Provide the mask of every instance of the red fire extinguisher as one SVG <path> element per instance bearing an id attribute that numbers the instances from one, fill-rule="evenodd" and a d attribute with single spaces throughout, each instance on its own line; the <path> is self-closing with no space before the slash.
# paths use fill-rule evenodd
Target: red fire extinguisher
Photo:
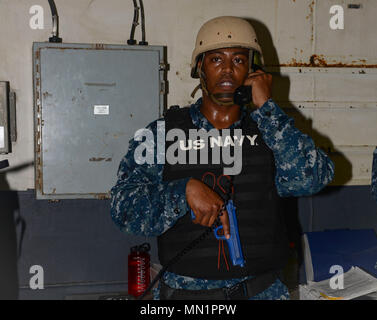
<path id="1" fill-rule="evenodd" d="M 146 289 L 150 283 L 150 256 L 148 252 L 150 249 L 150 243 L 144 243 L 140 245 L 132 247 L 129 255 L 128 256 L 128 294 L 137 297 L 141 295 Z"/>

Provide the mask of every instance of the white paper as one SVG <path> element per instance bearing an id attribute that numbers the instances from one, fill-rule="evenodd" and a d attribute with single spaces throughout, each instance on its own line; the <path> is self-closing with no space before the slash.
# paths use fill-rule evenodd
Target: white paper
<path id="1" fill-rule="evenodd" d="M 94 105 L 94 114 L 97 115 L 109 115 L 109 105 Z"/>
<path id="2" fill-rule="evenodd" d="M 4 127 L 2 126 L 0 126 L 0 148 L 4 148 L 5 146 L 5 142 L 4 131 Z"/>
<path id="3" fill-rule="evenodd" d="M 343 274 L 344 278 L 344 289 L 332 289 L 330 286 L 330 279 L 317 282 L 308 281 L 308 285 L 301 286 L 300 291 L 300 300 L 348 300 L 369 294 L 373 292 L 377 292 L 377 279 L 368 273 L 357 267 L 352 267 L 349 271 Z"/>

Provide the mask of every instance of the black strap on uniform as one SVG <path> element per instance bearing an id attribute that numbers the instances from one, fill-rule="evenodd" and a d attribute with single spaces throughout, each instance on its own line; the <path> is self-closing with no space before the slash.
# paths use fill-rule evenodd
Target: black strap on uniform
<path id="1" fill-rule="evenodd" d="M 183 256 L 197 245 L 209 235 L 216 228 L 221 224 L 219 217 L 217 217 L 217 218 L 212 226 L 207 228 L 199 237 L 195 239 L 181 251 L 165 265 L 151 282 L 147 289 L 145 290 L 143 294 L 138 297 L 137 300 L 142 300 L 148 292 L 152 289 L 155 284 L 163 275 L 168 269 L 171 265 L 175 264 Z"/>

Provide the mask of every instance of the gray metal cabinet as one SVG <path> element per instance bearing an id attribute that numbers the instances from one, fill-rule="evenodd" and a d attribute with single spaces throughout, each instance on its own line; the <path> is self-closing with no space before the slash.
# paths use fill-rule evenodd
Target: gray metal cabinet
<path id="1" fill-rule="evenodd" d="M 156 46 L 133 46 L 94 44 L 77 44 L 33 43 L 34 120 L 35 142 L 35 186 L 37 199 L 108 198 L 110 189 L 116 183 L 116 175 L 121 158 L 126 154 L 129 140 L 133 137 L 135 131 L 161 116 L 164 108 L 165 94 L 165 66 L 164 47 Z"/>

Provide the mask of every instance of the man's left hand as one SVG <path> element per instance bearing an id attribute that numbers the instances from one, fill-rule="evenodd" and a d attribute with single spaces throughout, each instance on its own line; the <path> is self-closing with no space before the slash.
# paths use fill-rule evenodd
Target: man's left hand
<path id="1" fill-rule="evenodd" d="M 255 71 L 257 72 L 249 73 L 244 83 L 245 86 L 252 86 L 252 101 L 255 106 L 259 108 L 269 99 L 271 98 L 272 79 L 272 75 L 260 70 Z"/>

